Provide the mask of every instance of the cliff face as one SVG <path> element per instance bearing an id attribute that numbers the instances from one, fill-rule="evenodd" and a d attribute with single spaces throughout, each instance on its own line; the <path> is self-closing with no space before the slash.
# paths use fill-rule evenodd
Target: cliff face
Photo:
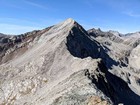
<path id="1" fill-rule="evenodd" d="M 0 35 L 0 101 L 0 105 L 117 105 L 121 103 L 125 105 L 139 105 L 140 101 L 139 86 L 140 77 L 139 70 L 139 66 L 135 67 L 134 66 L 137 61 L 132 63 L 130 61 L 134 55 L 140 56 L 134 53 L 136 49 L 138 53 L 139 48 L 134 49 L 134 47 L 125 43 L 129 41 L 122 37 L 114 35 L 112 32 L 105 33 L 100 30 L 93 30 L 87 31 L 81 26 L 76 22 L 72 19 L 67 19 L 66 21 L 45 29 L 31 32 L 21 35 L 16 36 Z"/>
<path id="2" fill-rule="evenodd" d="M 50 29 L 50 27 L 48 28 L 43 30 L 39 30 L 31 32 L 30 32 L 20 35 L 15 36 L 5 35 L 4 34 L 0 36 L 0 64 L 4 63 L 16 57 L 21 55 L 28 50 L 28 47 L 29 49 L 32 45 L 30 44 L 36 40 L 38 40 L 41 35 Z"/>

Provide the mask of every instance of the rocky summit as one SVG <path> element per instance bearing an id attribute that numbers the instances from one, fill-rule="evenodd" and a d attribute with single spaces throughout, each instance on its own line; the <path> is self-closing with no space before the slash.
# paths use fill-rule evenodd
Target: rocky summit
<path id="1" fill-rule="evenodd" d="M 68 19 L 65 21 L 42 30 L 38 30 L 30 32 L 20 35 L 10 35 L 0 34 L 0 105 L 140 105 L 140 41 L 139 32 L 124 35 L 118 32 L 114 31 L 103 32 L 101 29 L 94 29 L 86 30 L 80 25 L 72 19 Z"/>

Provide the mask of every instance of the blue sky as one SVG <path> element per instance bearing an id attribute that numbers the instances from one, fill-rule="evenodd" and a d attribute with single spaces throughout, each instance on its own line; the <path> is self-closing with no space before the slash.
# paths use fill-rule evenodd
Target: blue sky
<path id="1" fill-rule="evenodd" d="M 140 31 L 140 0 L 0 0 L 0 33 L 13 34 L 19 34 L 37 29 L 42 29 L 52 25 L 60 22 L 68 18 L 72 18 L 81 24 L 85 29 L 96 28 L 102 28 L 100 29 L 104 31 L 111 30 L 116 30 L 122 33 L 126 33 Z"/>

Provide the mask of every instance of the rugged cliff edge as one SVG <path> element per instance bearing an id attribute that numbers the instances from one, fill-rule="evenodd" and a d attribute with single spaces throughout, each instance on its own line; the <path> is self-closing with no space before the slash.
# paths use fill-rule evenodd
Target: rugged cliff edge
<path id="1" fill-rule="evenodd" d="M 0 35 L 0 105 L 116 105 L 120 104 L 129 105 L 139 105 L 140 101 L 140 79 L 138 59 L 136 59 L 134 63 L 130 61 L 134 59 L 134 56 L 140 57 L 138 53 L 134 53 L 139 51 L 139 42 L 136 46 L 132 46 L 129 40 L 119 35 L 115 35 L 111 32 L 106 33 L 99 30 L 94 29 L 87 31 L 80 25 L 72 19 L 68 19 L 63 22 L 45 29 L 31 32 L 24 34 L 16 36 Z M 133 66 L 137 63 L 137 67 Z"/>

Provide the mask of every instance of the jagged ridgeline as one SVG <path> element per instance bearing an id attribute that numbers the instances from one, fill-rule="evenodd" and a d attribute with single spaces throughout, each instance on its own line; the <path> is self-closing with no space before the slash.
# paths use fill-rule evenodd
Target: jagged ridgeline
<path id="1" fill-rule="evenodd" d="M 118 32 L 114 31 L 103 32 L 102 30 L 98 29 L 91 29 L 87 31 L 80 25 L 72 19 L 68 19 L 65 21 L 42 30 L 38 30 L 30 32 L 20 35 L 8 35 L 0 34 L 0 105 L 116 105 L 120 104 L 129 105 L 139 105 L 140 101 L 140 38 L 139 32 L 135 33 L 129 34 L 124 35 Z"/>

